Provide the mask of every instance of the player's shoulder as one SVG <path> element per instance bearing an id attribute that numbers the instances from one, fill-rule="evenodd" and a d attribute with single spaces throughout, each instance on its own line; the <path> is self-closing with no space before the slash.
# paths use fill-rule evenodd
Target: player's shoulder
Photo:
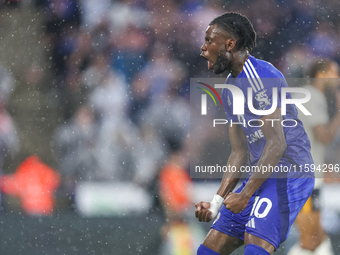
<path id="1" fill-rule="evenodd" d="M 245 65 L 247 69 L 256 75 L 256 73 L 261 78 L 284 78 L 283 74 L 273 65 L 269 62 L 262 60 L 256 58 L 250 55 L 248 59 L 247 60 Z"/>

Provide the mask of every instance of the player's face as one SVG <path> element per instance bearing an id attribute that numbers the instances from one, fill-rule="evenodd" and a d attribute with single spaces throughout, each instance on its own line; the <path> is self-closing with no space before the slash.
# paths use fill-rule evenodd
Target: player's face
<path id="1" fill-rule="evenodd" d="M 201 48 L 201 56 L 207 60 L 208 69 L 212 69 L 215 74 L 219 74 L 223 72 L 228 69 L 230 63 L 227 57 L 225 46 L 225 34 L 218 28 L 216 24 L 208 27 L 205 33 L 205 41 Z"/>

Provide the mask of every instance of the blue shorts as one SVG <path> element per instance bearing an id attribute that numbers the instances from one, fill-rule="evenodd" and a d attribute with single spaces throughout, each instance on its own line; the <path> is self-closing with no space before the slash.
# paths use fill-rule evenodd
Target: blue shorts
<path id="1" fill-rule="evenodd" d="M 287 239 L 289 232 L 291 226 L 295 220 L 298 214 L 311 194 L 314 186 L 314 178 L 268 178 L 254 194 L 249 201 L 248 205 L 241 213 L 235 214 L 230 211 L 223 206 L 218 215 L 211 228 L 231 236 L 244 240 L 244 236 L 245 232 L 256 236 L 267 241 L 277 249 L 281 243 Z M 243 184 L 234 193 L 239 193 L 247 183 L 248 179 L 243 182 Z"/>

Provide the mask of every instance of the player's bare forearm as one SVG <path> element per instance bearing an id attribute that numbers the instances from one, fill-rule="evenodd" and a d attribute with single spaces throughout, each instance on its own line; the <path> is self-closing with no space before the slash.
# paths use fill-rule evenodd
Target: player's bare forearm
<path id="1" fill-rule="evenodd" d="M 264 149 L 260 159 L 257 165 L 260 166 L 267 166 L 269 170 L 269 166 L 273 167 L 277 166 L 287 146 L 285 138 L 281 124 L 282 117 L 280 112 L 281 108 L 277 108 L 275 112 L 267 117 L 269 119 L 281 119 L 273 123 L 267 123 L 261 127 L 263 133 L 266 140 L 266 145 Z M 271 173 L 270 171 L 264 172 L 259 169 L 260 171 L 253 173 L 246 185 L 241 192 L 241 195 L 245 196 L 246 198 L 250 198 L 253 194 L 264 182 L 270 175 Z"/>
<path id="2" fill-rule="evenodd" d="M 237 171 L 233 172 L 225 172 L 223 176 L 219 190 L 218 189 L 217 194 L 224 198 L 234 189 L 238 182 L 238 181 L 242 175 L 243 174 L 239 171 L 240 167 L 246 165 L 247 159 L 247 153 L 231 153 L 231 154 L 228 161 L 227 166 L 235 166 Z"/>
<path id="3" fill-rule="evenodd" d="M 262 155 L 258 163 L 259 166 L 277 166 L 283 154 L 286 147 L 286 143 L 282 144 L 278 144 L 274 142 L 270 145 L 269 146 L 267 142 Z M 241 194 L 245 196 L 246 198 L 250 198 L 254 193 L 264 182 L 271 174 L 271 171 L 263 172 L 261 170 L 258 172 L 254 172 L 241 192 Z"/>
<path id="4" fill-rule="evenodd" d="M 238 181 L 243 174 L 239 171 L 240 167 L 246 165 L 248 156 L 248 150 L 246 138 L 243 131 L 241 127 L 233 125 L 235 126 L 229 128 L 229 134 L 232 151 L 229 157 L 227 165 L 236 168 L 236 172 L 226 172 L 223 177 L 219 190 L 217 192 L 218 195 L 224 198 L 234 189 Z"/>

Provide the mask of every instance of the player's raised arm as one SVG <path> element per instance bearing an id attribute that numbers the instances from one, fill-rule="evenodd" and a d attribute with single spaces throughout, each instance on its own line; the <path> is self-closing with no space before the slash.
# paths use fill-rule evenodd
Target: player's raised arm
<path id="1" fill-rule="evenodd" d="M 263 121 L 265 124 L 261 128 L 264 136 L 266 140 L 266 144 L 264 148 L 261 156 L 256 166 L 270 166 L 274 167 L 277 166 L 287 146 L 283 130 L 281 123 L 282 119 L 281 112 L 281 108 L 277 108 L 271 115 L 266 116 L 266 119 L 275 119 L 280 121 L 267 122 L 269 121 Z M 261 171 L 253 173 L 246 185 L 240 193 L 231 193 L 227 198 L 224 203 L 227 209 L 231 210 L 234 213 L 240 213 L 247 205 L 250 198 L 254 193 L 264 182 L 270 175 L 272 173 L 269 171 L 264 173 Z"/>
<path id="2" fill-rule="evenodd" d="M 247 142 L 243 129 L 238 125 L 234 125 L 229 127 L 229 137 L 231 145 L 232 150 L 227 163 L 228 166 L 235 166 L 237 170 L 236 172 L 225 172 L 219 189 L 211 202 L 200 202 L 196 204 L 196 208 L 195 215 L 198 220 L 208 222 L 216 216 L 219 211 L 222 204 L 224 200 L 227 196 L 235 187 L 242 173 L 239 171 L 241 166 L 246 165 L 248 156 L 248 151 Z"/>

